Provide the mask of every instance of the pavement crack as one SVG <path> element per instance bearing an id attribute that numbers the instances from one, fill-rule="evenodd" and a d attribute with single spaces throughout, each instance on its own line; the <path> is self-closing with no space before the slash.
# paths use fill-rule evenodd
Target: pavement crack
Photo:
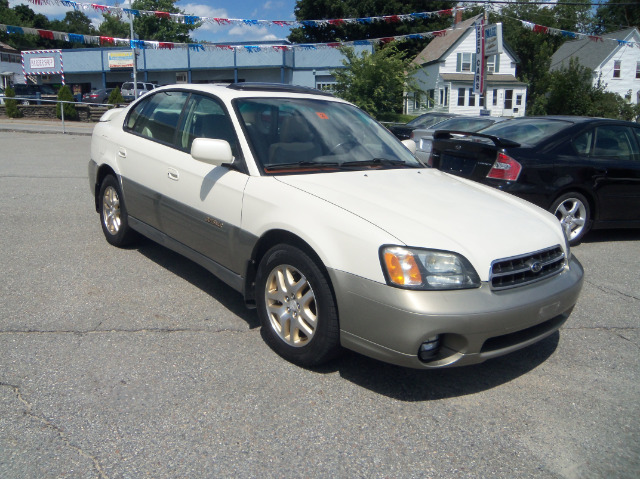
<path id="1" fill-rule="evenodd" d="M 638 297 L 632 294 L 626 293 L 614 288 L 605 287 L 592 282 L 587 280 L 585 280 L 586 283 L 596 288 L 605 293 L 612 294 L 617 294 L 627 298 L 640 301 L 640 297 Z"/>
<path id="2" fill-rule="evenodd" d="M 54 432 L 61 441 L 68 447 L 74 450 L 83 457 L 91 461 L 98 474 L 98 477 L 102 479 L 108 479 L 108 477 L 104 471 L 100 463 L 96 457 L 86 452 L 80 447 L 73 444 L 67 434 L 56 425 L 45 417 L 34 413 L 32 404 L 25 399 L 19 386 L 0 381 L 0 387 L 5 387 L 11 389 L 18 400 L 24 408 L 23 415 L 33 419 L 41 423 L 48 429 Z"/>

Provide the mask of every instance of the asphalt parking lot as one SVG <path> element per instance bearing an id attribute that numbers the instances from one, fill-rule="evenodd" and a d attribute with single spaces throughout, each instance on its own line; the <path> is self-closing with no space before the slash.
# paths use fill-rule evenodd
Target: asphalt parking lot
<path id="1" fill-rule="evenodd" d="M 356 477 L 415 478 L 637 478 L 640 472 L 640 230 L 595 232 L 573 251 L 585 266 L 585 286 L 575 311 L 561 331 L 533 347 L 472 367 L 434 371 L 407 370 L 348 353 L 322 370 L 305 370 L 285 362 L 263 343 L 255 312 L 245 308 L 239 295 L 193 263 L 147 240 L 130 249 L 115 249 L 104 240 L 86 180 L 91 138 L 87 136 L 0 131 L 0 295 L 0 478 Z"/>

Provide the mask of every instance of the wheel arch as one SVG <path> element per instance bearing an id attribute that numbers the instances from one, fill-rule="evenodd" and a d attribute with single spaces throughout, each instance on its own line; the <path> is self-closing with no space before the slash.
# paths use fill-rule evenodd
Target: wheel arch
<path id="1" fill-rule="evenodd" d="M 113 175 L 114 177 L 119 178 L 115 172 L 112 167 L 106 164 L 104 164 L 99 166 L 96 175 L 96 181 L 94 187 L 94 196 L 96 212 L 99 212 L 100 205 L 100 201 L 99 196 L 100 188 L 105 177 L 109 175 Z"/>
<path id="2" fill-rule="evenodd" d="M 266 253 L 274 246 L 281 244 L 285 244 L 293 246 L 299 249 L 309 256 L 316 264 L 322 272 L 326 279 L 335 301 L 336 299 L 335 291 L 326 267 L 323 261 L 313 248 L 303 239 L 297 235 L 289 231 L 280 229 L 275 229 L 266 232 L 262 235 L 254 246 L 245 276 L 245 285 L 244 289 L 245 301 L 248 305 L 255 305 L 255 280 L 258 266 Z"/>

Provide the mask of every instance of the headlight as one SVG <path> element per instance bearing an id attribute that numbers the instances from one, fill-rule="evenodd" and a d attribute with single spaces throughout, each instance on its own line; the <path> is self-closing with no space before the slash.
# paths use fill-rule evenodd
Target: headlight
<path id="1" fill-rule="evenodd" d="M 480 280 L 475 270 L 466 258 L 452 252 L 394 246 L 383 246 L 380 251 L 382 267 L 388 284 L 405 289 L 430 290 L 446 290 L 476 288 L 480 286 Z"/>

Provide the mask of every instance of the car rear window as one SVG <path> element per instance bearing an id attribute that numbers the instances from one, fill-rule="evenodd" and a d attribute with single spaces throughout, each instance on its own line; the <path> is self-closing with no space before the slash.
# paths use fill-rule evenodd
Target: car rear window
<path id="1" fill-rule="evenodd" d="M 538 143 L 548 138 L 558 132 L 573 125 L 571 121 L 560 120 L 542 119 L 534 118 L 536 119 L 514 120 L 497 123 L 484 129 L 482 133 L 521 143 L 532 144 Z"/>

